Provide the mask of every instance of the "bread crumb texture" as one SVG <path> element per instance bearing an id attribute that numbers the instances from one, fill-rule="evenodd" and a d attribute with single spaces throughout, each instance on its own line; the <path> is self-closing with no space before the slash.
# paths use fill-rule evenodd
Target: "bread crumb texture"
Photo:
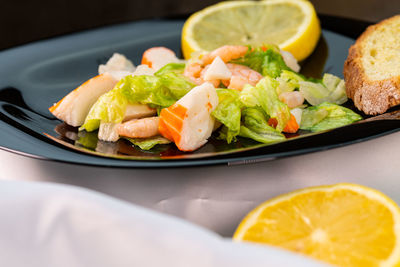
<path id="1" fill-rule="evenodd" d="M 359 37 L 354 45 L 350 47 L 349 54 L 344 66 L 344 75 L 346 83 L 346 90 L 349 97 L 352 98 L 357 108 L 368 114 L 372 115 L 384 113 L 387 109 L 396 105 L 400 104 L 400 15 L 398 15 L 371 26 Z"/>

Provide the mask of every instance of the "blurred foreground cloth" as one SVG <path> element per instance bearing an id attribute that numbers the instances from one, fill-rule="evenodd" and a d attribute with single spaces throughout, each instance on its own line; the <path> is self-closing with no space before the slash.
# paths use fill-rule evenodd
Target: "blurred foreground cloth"
<path id="1" fill-rule="evenodd" d="M 152 266 L 190 267 L 227 266 L 326 266 L 296 254 L 270 247 L 233 242 L 209 231 L 177 218 L 155 212 L 114 199 L 105 195 L 76 187 L 35 182 L 1 181 L 0 186 L 0 261 L 2 266 L 17 267 L 21 266 L 40 267 L 46 266 L 59 267 L 83 266 L 87 267 Z"/>

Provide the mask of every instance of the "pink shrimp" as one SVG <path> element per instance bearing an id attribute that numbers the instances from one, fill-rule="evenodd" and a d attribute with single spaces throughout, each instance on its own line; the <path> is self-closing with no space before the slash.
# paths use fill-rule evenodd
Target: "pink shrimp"
<path id="1" fill-rule="evenodd" d="M 189 79 L 197 85 L 201 85 L 205 82 L 204 77 L 205 72 L 206 72 L 209 67 L 209 65 L 208 65 L 204 67 L 199 63 L 188 63 L 184 71 L 184 76 L 188 77 Z M 217 80 L 212 80 L 214 81 L 208 81 L 210 82 L 215 86 L 213 87 L 218 87 L 221 81 Z"/>
<path id="2" fill-rule="evenodd" d="M 183 75 L 190 79 L 193 82 L 197 85 L 199 85 L 203 83 L 204 82 L 200 77 L 203 67 L 200 63 L 194 62 L 193 63 L 189 62 L 188 62 L 185 67 Z"/>
<path id="3" fill-rule="evenodd" d="M 159 134 L 158 127 L 159 121 L 159 117 L 147 117 L 149 118 L 137 119 L 131 120 L 121 124 L 118 126 L 117 131 L 120 136 L 122 136 L 134 138 L 145 138 L 154 136 L 158 134 Z"/>
<path id="4" fill-rule="evenodd" d="M 203 64 L 198 62 L 188 63 L 184 71 L 184 75 L 192 80 L 195 84 L 199 85 L 205 82 L 204 76 L 211 63 L 213 62 L 215 58 L 219 56 L 225 63 L 233 59 L 241 57 L 245 55 L 249 47 L 243 46 L 237 46 L 227 45 L 219 48 L 203 56 L 202 60 Z M 241 90 L 244 84 L 249 83 L 254 85 L 263 77 L 258 73 L 245 66 L 234 64 L 229 64 L 228 62 L 227 67 L 232 73 L 233 80 L 232 86 L 228 87 L 230 80 L 222 81 L 225 85 L 229 88 Z M 214 87 L 218 87 L 222 80 L 207 80 L 207 82 L 211 82 Z M 233 77 L 234 76 L 239 76 L 237 77 Z"/>
<path id="5" fill-rule="evenodd" d="M 279 95 L 279 99 L 283 102 L 288 105 L 289 108 L 294 108 L 299 106 L 303 104 L 304 102 L 304 97 L 301 92 L 297 91 L 294 91 L 290 92 L 284 92 Z"/>
<path id="6" fill-rule="evenodd" d="M 237 64 L 228 63 L 227 66 L 230 71 L 231 71 L 232 75 L 230 79 L 231 80 L 225 80 L 221 82 L 228 88 L 231 89 L 242 90 L 245 84 L 249 84 L 255 86 L 258 82 L 259 80 L 263 78 L 263 76 L 258 72 L 246 66 L 241 65 Z"/>
<path id="7" fill-rule="evenodd" d="M 203 56 L 202 60 L 204 65 L 208 65 L 209 64 L 218 56 L 226 63 L 233 59 L 236 59 L 241 57 L 245 55 L 249 47 L 236 45 L 237 46 L 231 45 L 226 45 L 221 47 L 220 47 L 209 53 Z"/>

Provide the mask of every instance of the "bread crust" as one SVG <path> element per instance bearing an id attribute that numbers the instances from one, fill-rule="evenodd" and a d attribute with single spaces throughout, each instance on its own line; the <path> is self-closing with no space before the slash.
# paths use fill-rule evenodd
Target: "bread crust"
<path id="1" fill-rule="evenodd" d="M 400 104 L 400 76 L 392 77 L 388 79 L 374 81 L 369 79 L 364 70 L 362 63 L 362 46 L 365 39 L 377 29 L 384 26 L 394 20 L 400 20 L 400 15 L 395 16 L 384 20 L 377 24 L 368 27 L 366 30 L 349 49 L 349 54 L 344 64 L 344 68 L 343 72 L 346 85 L 346 92 L 349 98 L 351 98 L 357 108 L 367 114 L 372 115 L 381 114 L 388 110 L 389 108 Z"/>

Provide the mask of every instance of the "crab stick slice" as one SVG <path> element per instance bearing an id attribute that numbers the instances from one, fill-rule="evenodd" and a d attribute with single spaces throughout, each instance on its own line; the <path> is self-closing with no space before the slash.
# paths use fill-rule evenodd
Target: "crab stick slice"
<path id="1" fill-rule="evenodd" d="M 177 63 L 182 62 L 181 60 L 177 58 L 175 52 L 165 47 L 154 47 L 146 50 L 143 54 L 141 64 L 143 64 L 147 65 L 151 68 L 152 68 L 156 71 L 158 70 L 162 67 L 169 63 Z"/>
<path id="2" fill-rule="evenodd" d="M 218 97 L 215 89 L 211 83 L 206 82 L 201 85 L 194 88 L 182 98 L 173 105 L 168 108 L 162 109 L 160 114 L 159 131 L 164 137 L 174 142 L 178 148 L 183 151 L 193 151 L 205 144 L 211 135 L 214 125 L 214 120 L 211 114 L 218 104 Z"/>
<path id="3" fill-rule="evenodd" d="M 134 119 L 138 119 L 148 117 L 156 114 L 156 109 L 148 107 L 147 105 L 141 104 L 128 104 L 124 115 L 123 122 L 128 121 Z"/>
<path id="4" fill-rule="evenodd" d="M 68 124 L 75 127 L 82 125 L 90 109 L 99 97 L 110 90 L 115 86 L 118 81 L 108 74 L 104 73 L 93 78 L 87 81 L 77 88 L 71 92 L 62 99 L 49 108 L 49 110 L 54 116 Z"/>

